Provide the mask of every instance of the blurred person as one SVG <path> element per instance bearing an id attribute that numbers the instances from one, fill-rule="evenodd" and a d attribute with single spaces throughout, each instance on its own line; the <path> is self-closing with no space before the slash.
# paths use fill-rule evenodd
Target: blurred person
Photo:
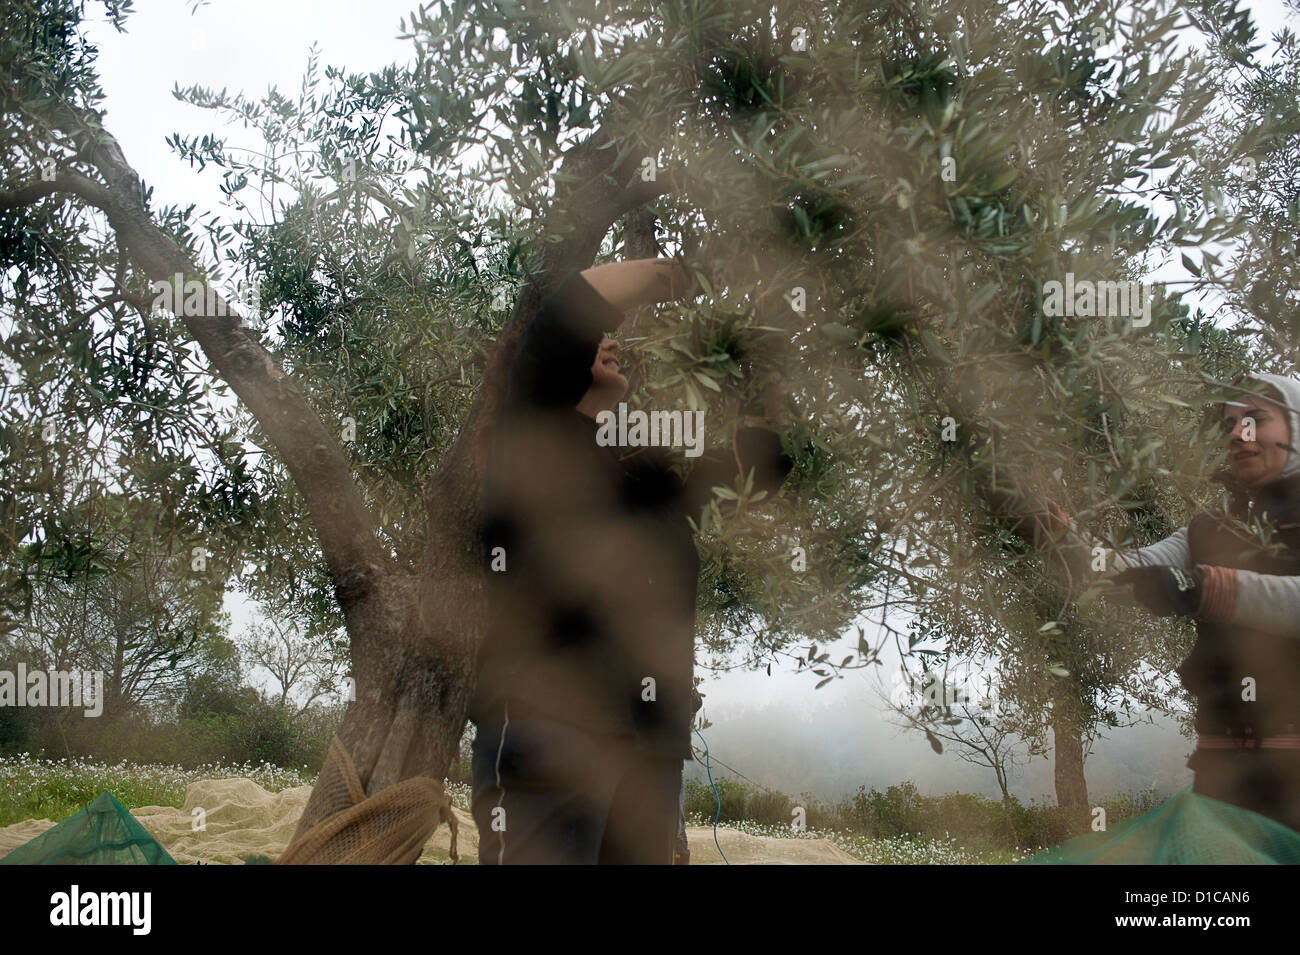
<path id="1" fill-rule="evenodd" d="M 762 425 L 741 426 L 723 450 L 688 458 L 679 446 L 619 447 L 599 440 L 602 412 L 611 412 L 627 393 L 628 381 L 621 371 L 619 342 L 603 333 L 618 329 L 629 309 L 682 297 L 690 285 L 687 273 L 668 259 L 645 259 L 598 266 L 564 276 L 522 331 L 489 451 L 482 532 L 490 617 L 469 714 L 478 727 L 473 749 L 473 813 L 480 833 L 480 861 L 485 864 L 672 864 L 679 854 L 683 760 L 691 757 L 690 731 L 698 701 L 693 692 L 694 630 L 699 563 L 689 519 L 697 520 L 715 485 L 729 485 L 753 468 L 755 489 L 776 492 L 792 465 L 777 434 Z M 684 480 L 675 466 L 693 465 Z"/>

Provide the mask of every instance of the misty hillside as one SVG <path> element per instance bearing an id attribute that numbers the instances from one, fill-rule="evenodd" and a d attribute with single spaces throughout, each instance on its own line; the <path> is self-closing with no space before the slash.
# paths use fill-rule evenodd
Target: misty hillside
<path id="1" fill-rule="evenodd" d="M 792 795 L 807 792 L 830 803 L 851 795 L 860 786 L 882 790 L 905 779 L 914 782 L 922 794 L 937 795 L 953 791 L 999 796 L 993 771 L 964 762 L 948 750 L 936 755 L 921 733 L 905 731 L 888 723 L 870 698 L 805 705 L 802 714 L 785 702 L 707 706 L 705 712 L 713 725 L 703 732 L 712 755 L 756 782 Z M 1191 783 L 1192 775 L 1184 764 L 1194 744 L 1179 734 L 1172 720 L 1156 716 L 1156 722 L 1111 731 L 1110 738 L 1098 741 L 1085 762 L 1085 772 L 1090 798 L 1101 798 L 1116 792 L 1153 787 L 1167 795 Z M 1055 804 L 1051 758 L 1025 758 L 1022 748 L 1010 790 L 1025 804 L 1033 800 Z M 706 779 L 704 767 L 699 762 L 687 765 L 687 778 Z"/>

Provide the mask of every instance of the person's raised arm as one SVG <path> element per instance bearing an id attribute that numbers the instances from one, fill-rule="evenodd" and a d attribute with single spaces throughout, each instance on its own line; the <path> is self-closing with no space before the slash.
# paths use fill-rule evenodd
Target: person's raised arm
<path id="1" fill-rule="evenodd" d="M 571 271 L 543 301 L 520 337 L 511 367 L 507 404 L 555 408 L 576 406 L 591 385 L 591 367 L 605 333 L 621 326 L 628 309 L 681 297 L 690 286 L 688 275 L 673 260 L 642 259 L 596 266 L 580 272 Z"/>
<path id="2" fill-rule="evenodd" d="M 1290 637 L 1300 641 L 1300 576 L 1275 575 L 1210 565 L 1192 565 L 1186 526 L 1169 536 L 1146 547 L 1107 555 L 1105 576 L 1114 587 L 1107 595 L 1112 601 L 1141 605 L 1154 614 L 1165 616 L 1191 615 L 1201 620 L 1219 622 Z M 1077 555 L 1070 563 L 1071 571 L 1092 575 L 1090 555 L 1099 544 L 1092 535 L 1078 528 L 1054 501 L 1048 501 L 1049 514 L 1039 516 L 1040 525 L 1051 543 Z"/>
<path id="3" fill-rule="evenodd" d="M 1116 573 L 1140 566 L 1167 565 L 1190 569 L 1190 554 L 1187 543 L 1187 528 L 1183 527 L 1164 539 L 1144 547 L 1111 553 L 1110 548 L 1106 548 L 1105 574 Z M 1077 526 L 1054 501 L 1049 499 L 1047 513 L 1034 516 L 1040 528 L 1040 547 L 1048 548 L 1054 547 L 1092 553 L 1095 548 L 1103 546 L 1093 535 Z"/>
<path id="4" fill-rule="evenodd" d="M 580 273 L 590 286 L 614 308 L 625 311 L 638 307 L 682 298 L 690 288 L 690 277 L 674 259 L 636 259 L 635 260 L 594 266 Z"/>
<path id="5" fill-rule="evenodd" d="M 1175 572 L 1192 572 L 1186 527 L 1180 528 L 1168 537 L 1145 547 L 1115 552 L 1075 523 L 1056 502 L 1048 499 L 1046 512 L 1033 515 L 1031 520 L 1038 526 L 1034 538 L 1041 551 L 1054 553 L 1070 576 L 1072 592 L 1077 593 L 1090 583 L 1098 581 L 1118 585 L 1109 589 L 1107 598 L 1124 604 L 1145 603 L 1144 596 L 1154 586 L 1158 591 L 1166 585 L 1176 588 L 1182 583 Z M 1125 585 L 1134 585 L 1132 591 Z"/>

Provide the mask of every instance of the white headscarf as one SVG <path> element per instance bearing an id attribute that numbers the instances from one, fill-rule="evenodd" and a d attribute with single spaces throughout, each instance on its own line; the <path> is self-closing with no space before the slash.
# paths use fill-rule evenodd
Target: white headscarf
<path id="1" fill-rule="evenodd" d="M 1300 472 L 1300 382 L 1293 378 L 1265 373 L 1248 375 L 1245 380 L 1262 382 L 1270 386 L 1279 393 L 1274 399 L 1280 398 L 1280 403 L 1287 413 L 1291 448 L 1278 479 L 1286 478 Z"/>

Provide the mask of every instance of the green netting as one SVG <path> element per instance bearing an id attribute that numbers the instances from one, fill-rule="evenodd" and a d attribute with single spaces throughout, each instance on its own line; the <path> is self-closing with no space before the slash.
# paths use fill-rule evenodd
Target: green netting
<path id="1" fill-rule="evenodd" d="M 1122 822 L 1107 831 L 1086 834 L 1039 853 L 1020 864 L 1055 864 L 1059 865 L 1300 864 L 1300 833 L 1260 814 L 1193 792 L 1190 785 L 1156 809 Z"/>
<path id="2" fill-rule="evenodd" d="M 131 864 L 176 865 L 174 860 L 110 793 L 104 792 L 85 809 L 73 815 L 0 859 L 0 865 L 110 865 Z"/>

